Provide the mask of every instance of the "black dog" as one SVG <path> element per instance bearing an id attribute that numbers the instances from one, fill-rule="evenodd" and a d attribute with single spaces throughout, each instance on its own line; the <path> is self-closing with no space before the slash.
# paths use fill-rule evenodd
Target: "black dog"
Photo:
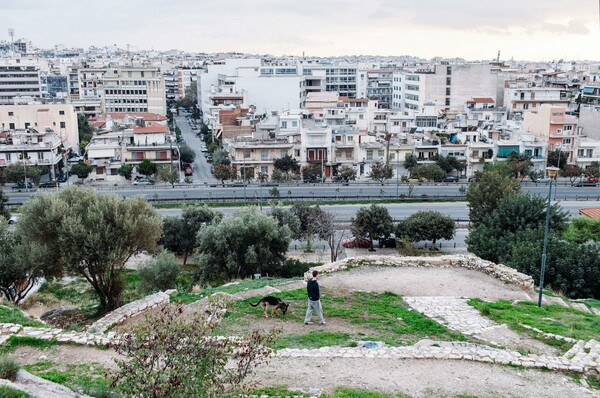
<path id="1" fill-rule="evenodd" d="M 264 316 L 267 318 L 268 316 L 266 311 L 269 305 L 273 306 L 272 312 L 272 316 L 277 315 L 279 309 L 281 309 L 283 315 L 285 315 L 289 307 L 289 305 L 285 303 L 280 299 L 273 296 L 264 296 L 260 301 L 255 304 L 250 303 L 251 306 L 255 307 L 262 304 Z"/>

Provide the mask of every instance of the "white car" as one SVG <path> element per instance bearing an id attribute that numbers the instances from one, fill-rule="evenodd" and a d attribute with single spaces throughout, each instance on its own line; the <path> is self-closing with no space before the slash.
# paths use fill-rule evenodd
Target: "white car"
<path id="1" fill-rule="evenodd" d="M 8 221 L 8 224 L 14 224 L 19 221 L 20 216 L 18 215 L 11 215 Z"/>
<path id="2" fill-rule="evenodd" d="M 79 156 L 75 155 L 76 156 L 70 157 L 67 161 L 67 162 L 72 163 L 77 163 L 81 161 L 84 161 L 84 157 L 83 156 Z"/>
<path id="3" fill-rule="evenodd" d="M 133 181 L 133 185 L 150 185 L 154 184 L 154 181 L 151 180 L 146 178 L 140 178 Z"/>

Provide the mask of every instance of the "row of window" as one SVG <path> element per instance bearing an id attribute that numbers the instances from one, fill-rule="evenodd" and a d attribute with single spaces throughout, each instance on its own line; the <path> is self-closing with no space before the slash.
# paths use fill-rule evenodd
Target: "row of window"
<path id="1" fill-rule="evenodd" d="M 17 128 L 15 123 L 8 123 L 8 127 L 10 130 L 14 130 Z M 24 129 L 27 129 L 33 126 L 32 125 L 30 122 L 25 122 L 24 125 Z M 60 128 L 62 129 L 66 128 L 66 122 L 61 121 L 59 124 Z M 5 123 L 2 123 L 2 128 L 4 129 L 5 127 Z M 33 127 L 37 127 L 37 123 L 34 123 Z M 53 122 L 53 126 L 56 127 L 56 122 Z"/>
<path id="2" fill-rule="evenodd" d="M 105 90 L 105 94 L 108 95 L 145 95 L 147 94 L 147 90 L 112 90 L 108 89 L 110 90 Z"/>
<path id="3" fill-rule="evenodd" d="M 109 112 L 146 112 L 148 111 L 147 108 L 140 108 L 120 107 L 115 107 L 113 108 L 107 107 L 106 111 Z"/>
<path id="4" fill-rule="evenodd" d="M 23 159 L 23 155 L 25 155 L 25 159 L 31 160 L 34 156 L 35 157 L 39 160 L 43 160 L 45 159 L 44 154 L 49 152 L 30 152 L 12 153 L 6 152 L 5 155 L 5 159 L 6 161 L 10 161 L 14 160 L 16 161 L 21 160 Z"/>
<path id="5" fill-rule="evenodd" d="M 147 103 L 147 99 L 107 99 L 106 102 L 108 104 L 130 104 Z"/>

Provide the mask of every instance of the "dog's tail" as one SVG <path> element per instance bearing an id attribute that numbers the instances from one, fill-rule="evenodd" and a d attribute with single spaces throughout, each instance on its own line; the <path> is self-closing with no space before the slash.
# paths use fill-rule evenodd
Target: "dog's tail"
<path id="1" fill-rule="evenodd" d="M 249 303 L 250 305 L 254 307 L 258 306 L 261 302 L 263 300 L 259 300 L 256 304 Z"/>

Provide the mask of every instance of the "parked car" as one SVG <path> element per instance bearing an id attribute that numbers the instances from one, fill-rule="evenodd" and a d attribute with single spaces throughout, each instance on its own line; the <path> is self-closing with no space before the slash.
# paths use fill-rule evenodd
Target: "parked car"
<path id="1" fill-rule="evenodd" d="M 458 182 L 459 180 L 459 178 L 457 176 L 453 176 L 449 175 L 451 176 L 447 176 L 441 181 L 446 182 Z"/>
<path id="2" fill-rule="evenodd" d="M 19 182 L 15 183 L 12 185 L 11 186 L 12 189 L 29 189 L 33 188 L 33 184 L 32 184 L 28 181 L 24 183 L 23 182 Z"/>
<path id="3" fill-rule="evenodd" d="M 388 236 L 390 237 L 381 237 L 378 239 L 379 247 L 382 248 L 396 248 L 396 238 L 392 236 Z"/>
<path id="4" fill-rule="evenodd" d="M 538 178 L 533 182 L 538 183 L 548 183 L 553 180 L 549 177 L 540 177 L 542 178 Z"/>
<path id="5" fill-rule="evenodd" d="M 69 157 L 67 161 L 67 162 L 72 163 L 77 163 L 81 161 L 84 161 L 84 157 L 82 156 L 76 155 L 72 155 L 74 156 Z"/>
<path id="6" fill-rule="evenodd" d="M 351 237 L 353 238 L 345 239 L 342 243 L 342 245 L 346 248 L 369 248 L 371 243 L 369 239 L 364 238 L 360 237 Z"/>
<path id="7" fill-rule="evenodd" d="M 577 182 L 576 182 L 572 184 L 572 186 L 577 187 L 596 187 L 598 184 L 594 182 L 585 180 Z"/>
<path id="8" fill-rule="evenodd" d="M 587 181 L 596 183 L 600 183 L 600 177 L 589 177 L 588 176 Z"/>
<path id="9" fill-rule="evenodd" d="M 187 176 L 192 176 L 193 174 L 193 169 L 191 167 L 188 167 L 184 168 L 184 175 Z"/>
<path id="10" fill-rule="evenodd" d="M 61 183 L 67 182 L 68 180 L 68 175 L 66 174 L 62 174 L 58 177 L 57 181 Z"/>
<path id="11" fill-rule="evenodd" d="M 20 216 L 18 215 L 11 215 L 7 223 L 11 225 L 17 223 L 20 218 Z"/>
<path id="12" fill-rule="evenodd" d="M 133 181 L 133 185 L 153 185 L 154 183 L 154 181 L 147 178 L 138 178 Z"/>
<path id="13" fill-rule="evenodd" d="M 206 157 L 206 161 L 209 163 L 211 163 L 213 159 L 212 155 L 207 155 Z"/>
<path id="14" fill-rule="evenodd" d="M 55 180 L 51 180 L 40 183 L 38 186 L 40 188 L 54 188 L 58 186 L 59 186 L 59 182 Z"/>
<path id="15" fill-rule="evenodd" d="M 480 181 L 480 177 L 478 176 L 472 176 L 468 178 L 468 182 L 478 182 Z"/>

